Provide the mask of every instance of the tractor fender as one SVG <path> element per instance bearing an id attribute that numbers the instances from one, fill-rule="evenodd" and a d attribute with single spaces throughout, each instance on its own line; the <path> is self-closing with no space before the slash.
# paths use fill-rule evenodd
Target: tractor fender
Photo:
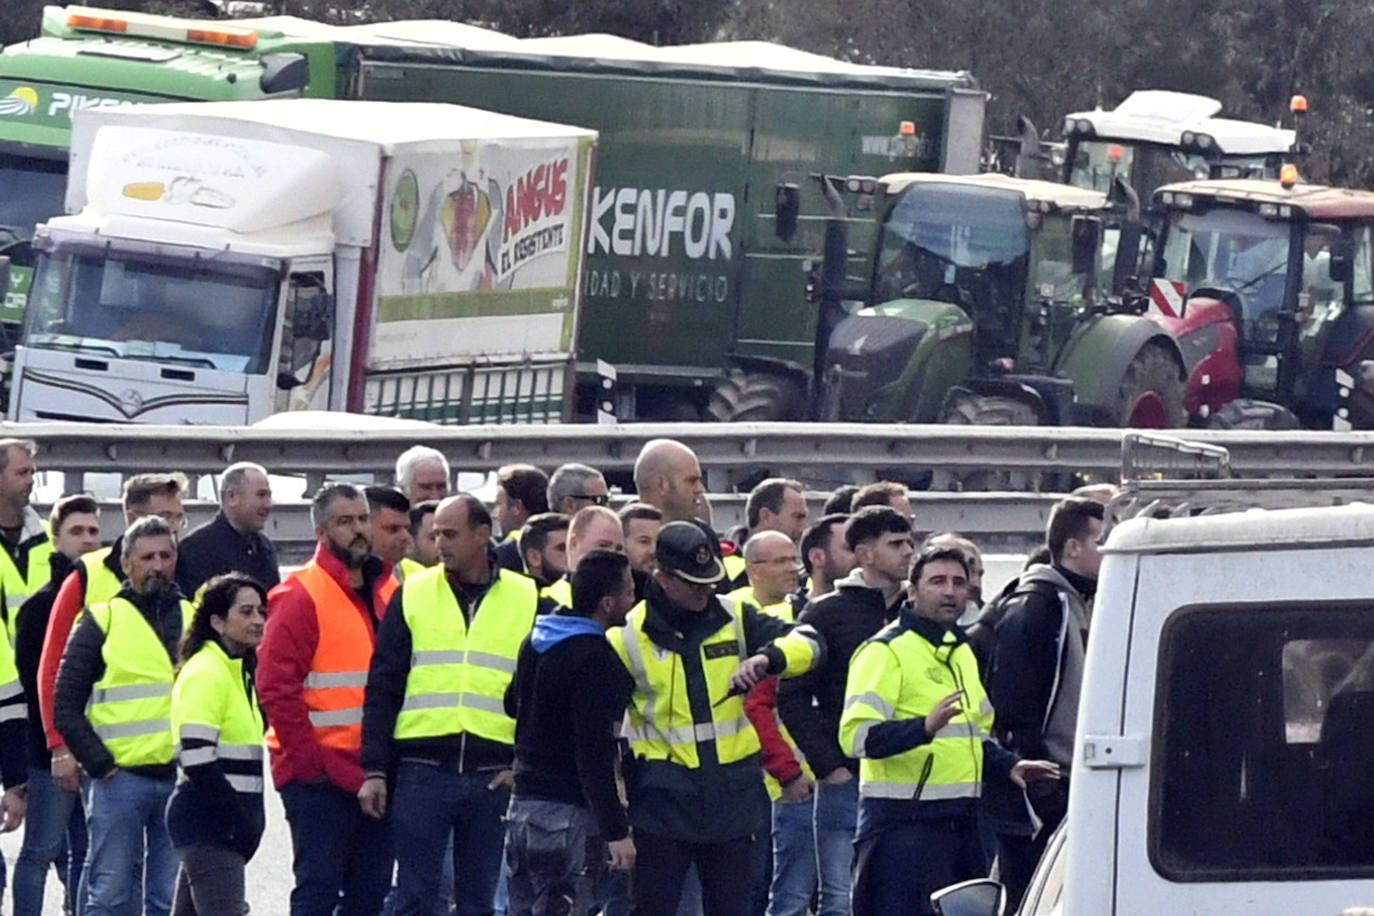
<path id="1" fill-rule="evenodd" d="M 958 387 L 950 389 L 945 398 L 941 413 L 960 396 L 976 395 L 983 397 L 1003 397 L 1024 403 L 1033 409 L 1041 425 L 1051 425 L 1052 419 L 1050 410 L 1045 400 L 1039 391 L 1023 382 L 999 378 L 971 378 L 963 381 Z"/>
<path id="2" fill-rule="evenodd" d="M 1148 343 L 1159 343 L 1174 357 L 1181 372 L 1185 364 L 1181 350 L 1174 335 L 1155 321 L 1141 315 L 1105 314 L 1090 317 L 1074 333 L 1062 351 L 1055 367 L 1056 374 L 1073 382 L 1076 401 L 1080 407 L 1112 409 L 1126 371 L 1133 358 Z"/>

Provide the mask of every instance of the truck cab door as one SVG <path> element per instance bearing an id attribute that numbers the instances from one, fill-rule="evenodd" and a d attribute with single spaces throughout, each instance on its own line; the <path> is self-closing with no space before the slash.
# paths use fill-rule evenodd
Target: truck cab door
<path id="1" fill-rule="evenodd" d="M 276 383 L 275 412 L 327 408 L 332 358 L 332 345 L 334 318 L 334 298 L 330 283 L 330 273 L 322 270 L 292 272 L 286 285 Z"/>

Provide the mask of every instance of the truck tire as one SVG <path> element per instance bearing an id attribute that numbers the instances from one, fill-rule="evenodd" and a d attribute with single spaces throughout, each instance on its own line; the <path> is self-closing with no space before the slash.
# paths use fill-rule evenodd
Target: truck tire
<path id="1" fill-rule="evenodd" d="M 1187 417 L 1184 406 L 1185 384 L 1180 364 L 1164 346 L 1158 343 L 1147 343 L 1133 358 L 1122 378 L 1118 393 L 1117 414 L 1119 425 L 1124 428 L 1177 428 L 1185 425 Z"/>
<path id="2" fill-rule="evenodd" d="M 1208 419 L 1208 427 L 1213 429 L 1234 430 L 1291 430 L 1300 428 L 1300 421 L 1289 409 L 1278 404 L 1254 399 L 1238 398 L 1227 403 Z"/>
<path id="3" fill-rule="evenodd" d="M 712 393 L 707 408 L 707 419 L 718 422 L 760 422 L 794 420 L 802 419 L 803 392 L 793 380 L 778 374 L 734 370 L 718 384 Z"/>
<path id="4" fill-rule="evenodd" d="M 1039 416 L 1033 406 L 1018 399 L 1001 396 L 962 395 L 957 397 L 947 405 L 941 416 L 941 423 L 956 425 L 1011 426 L 1040 426 Z M 1020 491 L 1038 488 L 1039 474 L 1028 472 L 990 468 L 937 471 L 932 482 L 932 489 L 963 491 Z"/>

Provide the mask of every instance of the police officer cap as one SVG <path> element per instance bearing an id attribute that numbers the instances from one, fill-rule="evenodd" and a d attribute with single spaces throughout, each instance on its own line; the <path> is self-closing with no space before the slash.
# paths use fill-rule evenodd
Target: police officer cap
<path id="1" fill-rule="evenodd" d="M 660 568 L 672 573 L 689 582 L 700 584 L 714 584 L 724 578 L 724 569 L 719 557 L 719 540 L 701 524 L 690 521 L 675 521 L 662 526 L 655 547 L 655 559 Z"/>

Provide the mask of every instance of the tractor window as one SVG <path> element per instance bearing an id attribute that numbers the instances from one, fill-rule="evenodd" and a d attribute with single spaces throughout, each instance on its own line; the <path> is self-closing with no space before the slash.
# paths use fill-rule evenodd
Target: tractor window
<path id="1" fill-rule="evenodd" d="M 1191 608 L 1175 614 L 1162 635 L 1157 687 L 1155 746 L 1151 767 L 1150 854 L 1156 870 L 1173 881 L 1284 880 L 1374 876 L 1374 616 L 1368 606 L 1288 605 L 1270 608 L 1240 607 Z"/>
<path id="2" fill-rule="evenodd" d="M 1032 294 L 1042 299 L 1080 304 L 1090 279 L 1087 274 L 1073 272 L 1072 222 L 1069 216 L 1060 214 L 1046 215 L 1035 234 L 1033 244 L 1033 259 Z"/>
<path id="3" fill-rule="evenodd" d="M 1218 289 L 1233 295 L 1245 326 L 1243 332 L 1247 341 L 1272 343 L 1278 332 L 1277 314 L 1282 305 L 1286 286 L 1290 228 L 1289 224 L 1266 221 L 1256 214 L 1238 210 L 1217 209 L 1204 214 L 1176 213 L 1171 215 L 1163 250 L 1164 277 L 1184 284 L 1189 293 L 1202 288 Z"/>

